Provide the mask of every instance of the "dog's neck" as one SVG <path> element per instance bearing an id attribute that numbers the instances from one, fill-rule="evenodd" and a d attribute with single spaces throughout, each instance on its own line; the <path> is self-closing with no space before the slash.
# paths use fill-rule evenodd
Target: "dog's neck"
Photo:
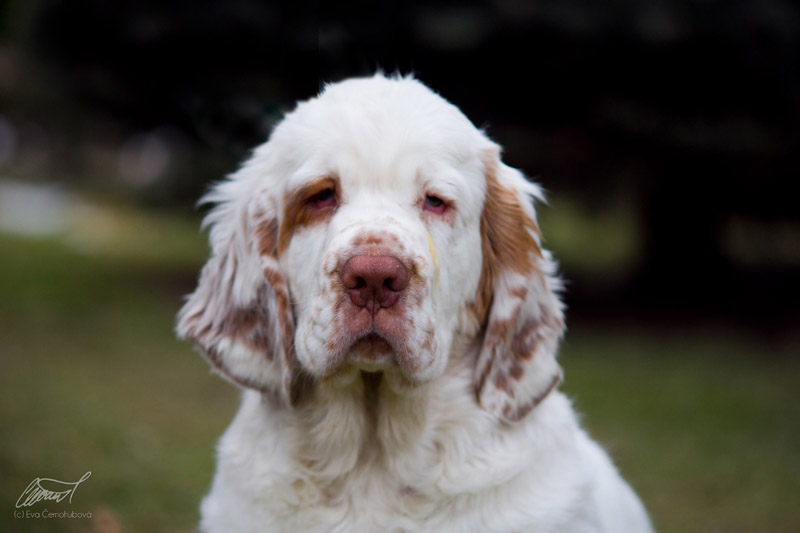
<path id="1" fill-rule="evenodd" d="M 453 351 L 462 355 L 449 361 L 444 377 L 430 382 L 415 384 L 409 382 L 398 372 L 371 373 L 345 366 L 333 377 L 315 383 L 308 388 L 301 404 L 296 407 L 295 446 L 297 460 L 310 477 L 321 483 L 335 483 L 356 470 L 375 468 L 394 470 L 403 468 L 403 464 L 421 460 L 419 455 L 439 446 L 437 434 L 444 431 L 452 432 L 453 426 L 471 418 L 463 415 L 465 410 L 478 409 L 472 382 L 472 370 L 478 346 L 468 350 L 463 344 Z"/>

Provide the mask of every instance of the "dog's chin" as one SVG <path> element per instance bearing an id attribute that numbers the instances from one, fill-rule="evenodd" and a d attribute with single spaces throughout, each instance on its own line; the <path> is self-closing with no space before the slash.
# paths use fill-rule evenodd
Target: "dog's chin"
<path id="1" fill-rule="evenodd" d="M 397 369 L 398 365 L 394 349 L 390 343 L 383 337 L 375 333 L 370 333 L 356 340 L 349 350 L 346 357 L 346 362 L 351 365 L 361 370 L 369 372 L 380 372 L 388 370 Z"/>

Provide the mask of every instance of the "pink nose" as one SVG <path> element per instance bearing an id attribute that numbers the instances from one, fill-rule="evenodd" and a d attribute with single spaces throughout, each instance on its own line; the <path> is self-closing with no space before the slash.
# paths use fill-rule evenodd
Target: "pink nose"
<path id="1" fill-rule="evenodd" d="M 341 272 L 341 278 L 352 303 L 360 307 L 367 307 L 373 314 L 380 308 L 388 308 L 396 304 L 409 282 L 409 274 L 404 265 L 396 257 L 384 255 L 357 255 L 348 260 Z"/>

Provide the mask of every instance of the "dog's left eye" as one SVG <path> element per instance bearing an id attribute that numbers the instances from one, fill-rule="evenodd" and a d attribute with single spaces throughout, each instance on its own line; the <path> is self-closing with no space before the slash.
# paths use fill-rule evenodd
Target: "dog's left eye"
<path id="1" fill-rule="evenodd" d="M 328 188 L 312 196 L 308 199 L 306 203 L 310 206 L 316 208 L 322 208 L 332 206 L 336 203 L 336 198 L 334 190 L 332 188 Z"/>
<path id="2" fill-rule="evenodd" d="M 430 211 L 437 214 L 442 214 L 447 209 L 447 205 L 444 200 L 436 196 L 430 195 L 426 195 L 423 207 L 425 210 Z"/>

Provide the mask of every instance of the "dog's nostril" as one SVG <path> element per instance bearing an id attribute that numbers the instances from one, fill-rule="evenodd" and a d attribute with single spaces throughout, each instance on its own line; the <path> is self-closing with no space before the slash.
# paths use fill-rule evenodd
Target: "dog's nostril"
<path id="1" fill-rule="evenodd" d="M 359 306 L 369 306 L 375 308 L 385 308 L 390 307 L 396 303 L 409 282 L 408 270 L 397 258 L 390 256 L 357 255 L 351 258 L 343 267 L 340 275 L 344 286 L 352 302 Z"/>

